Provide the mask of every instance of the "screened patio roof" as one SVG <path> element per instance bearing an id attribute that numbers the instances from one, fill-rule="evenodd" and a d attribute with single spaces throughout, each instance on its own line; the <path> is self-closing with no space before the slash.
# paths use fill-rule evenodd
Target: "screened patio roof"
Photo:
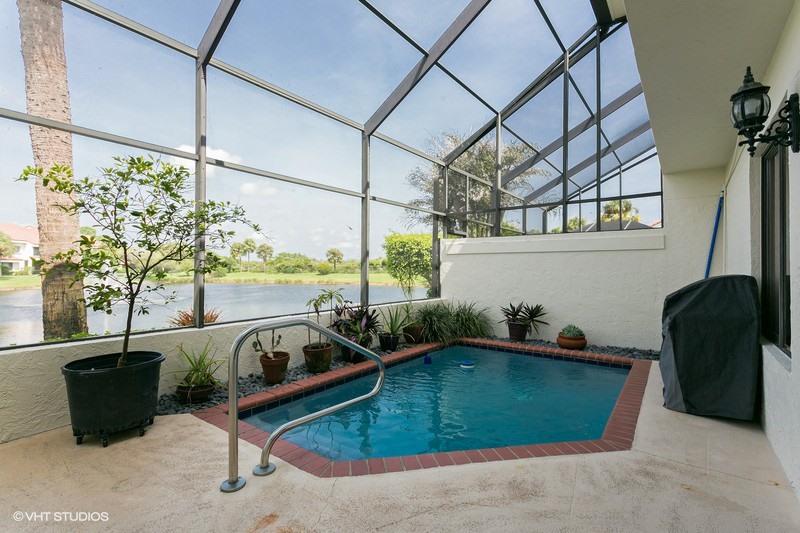
<path id="1" fill-rule="evenodd" d="M 614 177 L 608 173 L 651 153 L 655 147 L 626 21 L 611 22 L 605 2 L 594 0 L 448 0 L 439 2 L 372 0 L 303 3 L 244 0 L 155 2 L 64 0 L 67 4 L 92 13 L 229 75 L 422 158 L 458 171 L 458 158 L 480 140 L 495 137 L 498 120 L 505 138 L 523 144 L 530 153 L 526 160 L 501 176 L 501 187 L 521 204 L 547 204 L 548 195 L 563 185 L 569 200 Z M 431 131 L 455 130 L 464 137 L 463 143 L 444 154 L 429 145 Z M 544 166 L 549 178 L 530 180 L 523 195 L 515 185 L 530 178 L 530 170 Z M 208 164 L 234 168 L 242 165 L 208 156 Z M 193 158 L 191 153 L 173 149 L 174 155 Z M 262 171 L 269 177 L 304 180 Z"/>

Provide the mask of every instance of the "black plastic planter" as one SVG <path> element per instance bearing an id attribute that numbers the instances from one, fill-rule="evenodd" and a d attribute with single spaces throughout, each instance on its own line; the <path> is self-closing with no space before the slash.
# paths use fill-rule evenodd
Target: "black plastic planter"
<path id="1" fill-rule="evenodd" d="M 520 342 L 525 341 L 528 331 L 530 325 L 526 322 L 519 322 L 507 321 L 508 328 L 510 340 Z"/>
<path id="2" fill-rule="evenodd" d="M 379 334 L 379 340 L 380 346 L 383 351 L 392 352 L 396 351 L 400 339 L 400 335 L 394 335 L 383 333 Z"/>
<path id="3" fill-rule="evenodd" d="M 73 433 L 79 445 L 85 435 L 99 434 L 103 447 L 108 446 L 108 435 L 137 427 L 141 437 L 146 426 L 152 424 L 156 413 L 160 367 L 165 358 L 163 354 L 156 352 L 133 351 L 128 353 L 127 364 L 121 368 L 115 367 L 120 354 L 110 354 L 73 361 L 62 367 L 62 373 L 65 377 Z"/>

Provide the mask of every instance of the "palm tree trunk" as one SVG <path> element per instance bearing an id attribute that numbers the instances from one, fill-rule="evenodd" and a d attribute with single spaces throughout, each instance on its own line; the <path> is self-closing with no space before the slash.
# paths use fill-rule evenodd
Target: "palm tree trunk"
<path id="1" fill-rule="evenodd" d="M 62 6 L 60 0 L 17 0 L 20 21 L 21 49 L 25 68 L 27 109 L 30 114 L 71 123 L 70 104 L 64 43 Z M 74 283 L 72 273 L 63 265 L 50 265 L 42 279 L 43 315 L 44 339 L 66 338 L 77 333 L 87 333 L 86 311 L 83 302 L 83 283 Z M 79 217 L 65 214 L 57 205 L 68 203 L 68 196 L 48 190 L 38 178 L 35 184 L 36 209 L 40 242 L 40 257 L 46 262 L 50 262 L 54 254 L 70 248 L 79 238 Z M 57 163 L 72 166 L 72 141 L 70 133 L 30 125 L 31 146 L 35 165 L 47 169 Z"/>

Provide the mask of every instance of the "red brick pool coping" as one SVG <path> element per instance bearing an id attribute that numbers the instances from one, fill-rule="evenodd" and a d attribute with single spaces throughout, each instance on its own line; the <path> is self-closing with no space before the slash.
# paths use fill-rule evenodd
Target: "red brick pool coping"
<path id="1" fill-rule="evenodd" d="M 570 350 L 488 339 L 460 339 L 453 344 L 488 348 L 513 353 L 556 359 L 578 360 L 603 366 L 624 367 L 630 370 L 601 438 L 594 440 L 574 441 L 445 452 L 361 460 L 333 461 L 280 438 L 273 447 L 272 454 L 300 469 L 318 477 L 342 477 L 405 471 L 464 464 L 539 457 L 629 450 L 632 446 L 642 400 L 652 362 L 598 353 Z M 241 398 L 238 403 L 239 416 L 248 416 L 375 372 L 377 367 L 373 362 L 365 361 Z M 384 363 L 388 367 L 419 357 L 426 353 L 442 348 L 442 344 L 419 344 L 383 357 Z M 227 431 L 228 410 L 226 403 L 214 407 L 194 412 L 195 416 Z M 238 425 L 239 438 L 262 448 L 269 437 L 268 433 L 240 419 Z"/>

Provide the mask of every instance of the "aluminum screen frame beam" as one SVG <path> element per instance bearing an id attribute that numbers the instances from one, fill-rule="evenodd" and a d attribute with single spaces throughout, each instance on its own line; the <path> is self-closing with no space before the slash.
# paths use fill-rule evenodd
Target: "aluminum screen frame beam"
<path id="1" fill-rule="evenodd" d="M 563 63 L 564 55 L 561 54 L 532 82 L 513 99 L 500 111 L 503 121 L 517 111 L 551 83 L 563 74 Z M 583 43 L 591 34 L 596 32 L 596 26 L 592 26 L 568 48 L 571 63 L 576 63 L 595 49 L 596 45 L 596 39 Z M 445 161 L 449 164 L 470 148 L 494 127 L 495 119 L 492 118 L 470 136 L 458 147 L 445 157 Z M 621 25 L 601 34 L 601 41 L 611 36 Z"/>
<path id="2" fill-rule="evenodd" d="M 202 38 L 197 50 L 197 62 L 202 65 L 207 65 L 220 42 L 240 3 L 240 0 L 221 0 Z"/>
<path id="3" fill-rule="evenodd" d="M 630 131 L 615 141 L 610 145 L 604 148 L 599 158 L 601 158 L 618 149 L 650 129 L 650 122 L 648 120 Z M 541 187 L 526 195 L 525 200 L 528 203 L 532 200 L 540 196 L 561 183 L 565 174 L 561 173 Z M 571 168 L 567 172 L 567 179 L 590 166 L 596 162 L 596 153 L 592 155 Z M 568 195 L 563 196 L 566 199 Z"/>
<path id="4" fill-rule="evenodd" d="M 436 65 L 438 61 L 492 0 L 472 0 L 468 4 L 439 38 L 431 47 L 427 54 L 416 64 L 401 82 L 367 121 L 364 128 L 364 134 L 371 135 L 383 123 L 394 110 L 410 93 L 427 73 Z"/>
<path id="5" fill-rule="evenodd" d="M 563 146 L 564 142 L 561 136 L 540 150 L 536 155 L 532 156 L 512 169 L 503 177 L 502 184 L 505 185 L 526 171 L 540 162 Z M 601 121 L 640 95 L 643 91 L 641 84 L 637 84 L 601 109 L 600 116 Z M 597 120 L 596 115 L 592 115 L 570 130 L 567 136 L 567 143 L 596 124 Z"/>

